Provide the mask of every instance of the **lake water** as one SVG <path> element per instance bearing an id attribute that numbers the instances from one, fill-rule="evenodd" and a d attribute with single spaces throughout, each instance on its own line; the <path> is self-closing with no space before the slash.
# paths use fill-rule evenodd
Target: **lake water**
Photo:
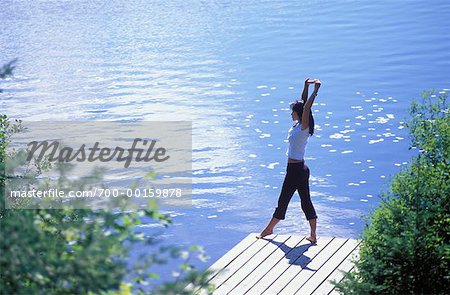
<path id="1" fill-rule="evenodd" d="M 192 262 L 202 269 L 221 256 L 249 233 L 261 231 L 273 213 L 286 169 L 286 136 L 291 123 L 289 102 L 299 98 L 305 77 L 320 78 L 323 84 L 313 108 L 317 128 L 307 147 L 306 159 L 311 171 L 312 199 L 318 213 L 318 236 L 358 237 L 365 225 L 361 217 L 379 203 L 379 194 L 387 190 L 389 179 L 406 165 L 411 156 L 407 131 L 401 124 L 407 118 L 410 101 L 430 87 L 442 92 L 450 89 L 450 62 L 450 1 L 130 1 L 31 1 L 2 1 L 0 5 L 0 64 L 18 57 L 15 77 L 2 82 L 1 113 L 25 120 L 189 120 L 193 122 L 193 204 L 191 209 L 169 211 L 175 224 L 163 232 L 164 241 L 182 246 L 201 244 L 211 258 L 209 263 Z M 295 194 L 285 218 L 276 229 L 277 233 L 307 235 L 309 228 Z M 145 224 L 139 229 L 149 233 L 156 228 Z M 168 267 L 162 270 L 169 277 Z"/>

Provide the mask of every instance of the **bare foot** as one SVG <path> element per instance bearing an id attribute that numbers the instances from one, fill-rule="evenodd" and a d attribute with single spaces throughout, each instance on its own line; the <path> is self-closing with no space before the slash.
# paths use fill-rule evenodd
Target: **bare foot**
<path id="1" fill-rule="evenodd" d="M 273 230 L 270 230 L 264 229 L 261 233 L 261 234 L 255 237 L 258 238 L 262 238 L 268 235 L 273 234 Z"/>
<path id="2" fill-rule="evenodd" d="M 314 236 L 310 236 L 306 238 L 306 240 L 310 241 L 310 242 L 315 244 L 317 242 L 317 238 Z"/>

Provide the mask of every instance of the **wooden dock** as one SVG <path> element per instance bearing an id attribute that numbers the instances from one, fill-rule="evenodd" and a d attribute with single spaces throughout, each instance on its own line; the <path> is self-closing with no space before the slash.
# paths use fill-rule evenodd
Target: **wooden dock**
<path id="1" fill-rule="evenodd" d="M 357 259 L 360 242 L 359 240 L 329 237 L 319 237 L 316 245 L 312 244 L 303 237 L 287 235 L 270 235 L 262 239 L 256 239 L 257 233 L 251 233 L 212 265 L 207 269 L 213 272 L 209 282 L 215 284 L 216 288 L 215 294 L 295 294 L 338 294 L 330 282 L 332 280 L 340 281 L 344 273 L 350 271 L 353 267 L 352 260 Z M 201 291 L 197 294 L 208 294 Z"/>

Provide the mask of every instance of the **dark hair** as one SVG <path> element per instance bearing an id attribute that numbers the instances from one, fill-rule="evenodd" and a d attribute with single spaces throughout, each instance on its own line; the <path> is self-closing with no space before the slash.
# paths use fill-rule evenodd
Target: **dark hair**
<path id="1" fill-rule="evenodd" d="M 298 115 L 301 120 L 302 117 L 304 105 L 304 102 L 302 101 L 298 101 L 298 100 L 290 104 L 290 106 L 291 110 L 297 112 Z M 314 119 L 312 114 L 312 110 L 311 109 L 309 116 L 309 132 L 311 136 L 314 134 Z"/>

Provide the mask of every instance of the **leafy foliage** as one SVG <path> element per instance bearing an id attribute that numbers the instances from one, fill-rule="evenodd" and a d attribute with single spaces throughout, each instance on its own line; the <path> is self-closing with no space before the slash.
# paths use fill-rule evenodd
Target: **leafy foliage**
<path id="1" fill-rule="evenodd" d="M 175 281 L 163 284 L 151 293 L 154 294 L 187 294 L 184 288 L 187 284 L 207 290 L 214 287 L 207 282 L 209 273 L 197 271 L 189 262 L 195 255 L 203 261 L 208 258 L 201 246 L 192 246 L 186 251 L 174 246 L 162 247 L 140 258 L 131 271 L 127 269 L 127 258 L 132 245 L 138 242 L 155 246 L 158 241 L 157 236 L 147 236 L 135 230 L 136 226 L 142 223 L 142 217 L 148 217 L 165 228 L 173 223 L 169 216 L 160 213 L 156 202 L 149 202 L 149 209 L 141 209 L 134 212 L 122 212 L 116 213 L 100 210 L 76 209 L 5 209 L 5 180 L 9 175 L 5 173 L 5 163 L 12 155 L 5 149 L 14 133 L 24 131 L 20 120 L 10 121 L 4 113 L 0 118 L 0 267 L 0 294 L 122 294 L 148 294 L 144 287 L 149 281 L 160 278 L 151 268 L 168 261 L 162 258 L 163 253 L 170 252 L 170 258 L 180 258 L 184 261 L 180 266 L 180 275 Z M 28 176 L 36 177 L 47 167 L 45 163 L 38 163 L 36 171 Z M 1 78 L 11 74 L 12 63 L 0 69 Z M 61 182 L 66 186 L 86 186 L 90 183 L 75 183 L 66 178 Z M 124 278 L 129 273 L 133 274 L 132 283 L 125 282 Z M 85 179 L 97 179 L 102 175 L 97 173 Z M 13 175 L 14 178 L 20 178 L 24 175 Z"/>
<path id="2" fill-rule="evenodd" d="M 336 288 L 344 294 L 448 294 L 450 283 L 449 263 L 450 259 L 450 119 L 446 93 L 439 95 L 433 90 L 424 92 L 421 102 L 413 101 L 410 110 L 410 119 L 406 124 L 410 133 L 412 148 L 418 149 L 419 153 L 411 162 L 407 168 L 395 175 L 390 185 L 390 191 L 382 197 L 382 203 L 370 216 L 363 235 L 359 261 L 355 261 L 355 267 L 353 271 L 345 275 L 344 280 L 337 284 Z"/>

